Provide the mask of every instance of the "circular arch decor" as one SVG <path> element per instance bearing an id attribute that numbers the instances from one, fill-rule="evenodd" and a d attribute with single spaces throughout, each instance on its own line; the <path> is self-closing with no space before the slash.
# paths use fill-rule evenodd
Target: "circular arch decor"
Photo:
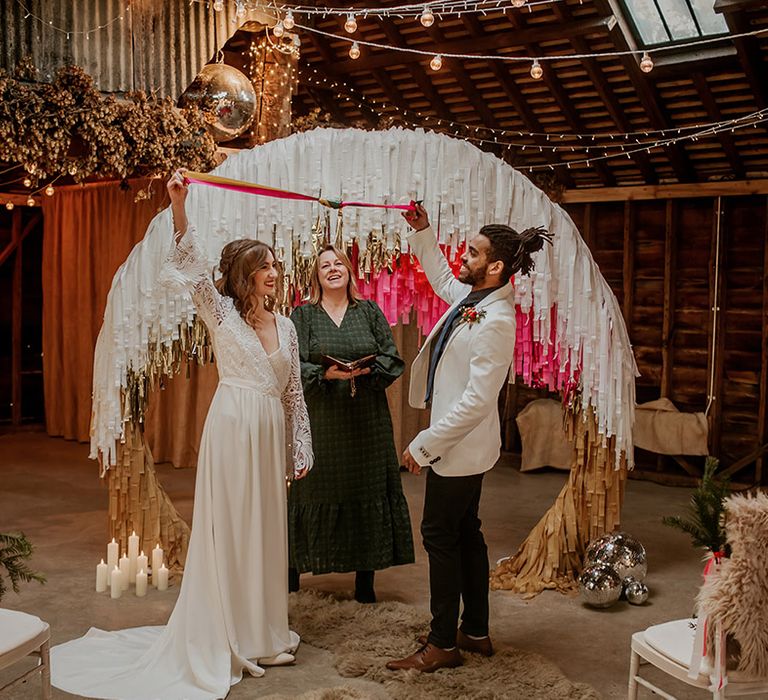
<path id="1" fill-rule="evenodd" d="M 492 575 L 492 586 L 527 593 L 572 586 L 589 539 L 618 526 L 626 471 L 632 468 L 636 365 L 619 305 L 568 214 L 513 167 L 466 142 L 431 132 L 395 128 L 384 131 L 320 128 L 287 137 L 231 156 L 213 174 L 322 198 L 390 204 L 422 199 L 451 261 L 465 241 L 487 223 L 506 223 L 517 229 L 542 225 L 554 235 L 554 243 L 536 254 L 536 271 L 514 280 L 517 326 L 511 379 L 561 392 L 567 410 L 567 428 L 574 445 L 572 471 L 560 495 L 514 556 L 501 562 Z M 158 213 L 113 280 L 95 353 L 90 457 L 99 459 L 109 490 L 110 533 L 124 542 L 132 529 L 142 534 L 145 549 L 161 541 L 172 565 L 183 566 L 190 531 L 157 481 L 150 452 L 143 439 L 142 423 L 148 395 L 157 381 L 177 373 L 187 361 L 207 362 L 211 355 L 205 328 L 197 321 L 190 296 L 163 284 L 160 271 L 173 243 L 170 210 Z M 256 237 L 273 245 L 284 267 L 289 291 L 285 304 L 301 299 L 314 250 L 325 237 L 348 246 L 358 267 L 362 294 L 378 301 L 392 324 L 413 317 L 426 333 L 447 306 L 435 297 L 404 241 L 405 224 L 398 211 L 368 208 L 326 209 L 317 203 L 248 195 L 194 184 L 187 199 L 188 214 L 205 246 L 212 268 L 224 243 L 237 238 Z"/>

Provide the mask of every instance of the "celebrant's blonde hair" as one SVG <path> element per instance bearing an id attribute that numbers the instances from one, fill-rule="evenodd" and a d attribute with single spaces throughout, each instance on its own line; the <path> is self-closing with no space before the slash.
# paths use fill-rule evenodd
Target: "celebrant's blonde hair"
<path id="1" fill-rule="evenodd" d="M 323 293 L 319 274 L 320 258 L 325 252 L 333 252 L 341 262 L 348 272 L 347 294 L 348 300 L 350 305 L 354 305 L 361 297 L 357 288 L 353 266 L 349 258 L 344 251 L 334 246 L 329 244 L 320 249 L 317 254 L 313 265 L 310 280 L 310 303 L 315 305 L 319 304 L 322 299 Z"/>
<path id="2" fill-rule="evenodd" d="M 240 239 L 228 243 L 222 250 L 219 267 L 222 277 L 214 283 L 220 294 L 233 298 L 235 306 L 243 319 L 251 326 L 258 308 L 254 302 L 254 275 L 266 265 L 269 252 L 276 261 L 274 250 L 268 244 L 252 239 Z M 277 298 L 270 295 L 265 296 L 264 303 L 265 309 L 272 312 L 281 293 L 282 274 L 278 271 L 276 290 Z"/>

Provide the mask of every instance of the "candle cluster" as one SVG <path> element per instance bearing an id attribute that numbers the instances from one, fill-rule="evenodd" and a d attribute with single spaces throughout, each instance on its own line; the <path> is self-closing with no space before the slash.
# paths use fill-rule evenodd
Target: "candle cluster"
<path id="1" fill-rule="evenodd" d="M 96 592 L 105 592 L 109 586 L 111 598 L 120 598 L 123 592 L 129 590 L 131 585 L 135 585 L 135 592 L 138 597 L 142 597 L 147 594 L 150 573 L 152 585 L 161 591 L 167 590 L 169 572 L 163 560 L 163 550 L 158 543 L 151 553 L 151 570 L 149 566 L 149 560 L 143 551 L 139 551 L 139 538 L 134 531 L 128 539 L 128 550 L 119 559 L 119 545 L 114 538 L 107 545 L 107 563 L 103 558 L 96 568 Z"/>

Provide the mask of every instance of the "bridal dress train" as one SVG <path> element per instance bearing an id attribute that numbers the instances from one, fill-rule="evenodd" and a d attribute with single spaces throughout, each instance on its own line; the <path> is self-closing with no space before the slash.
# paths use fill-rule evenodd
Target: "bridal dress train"
<path id="1" fill-rule="evenodd" d="M 312 467 L 311 434 L 300 381 L 298 343 L 292 322 L 277 314 L 279 349 L 267 356 L 255 331 L 241 318 L 231 298 L 221 296 L 213 285 L 211 271 L 190 228 L 165 266 L 164 277 L 191 288 L 197 311 L 210 331 L 220 379 L 204 425 L 197 467 L 192 533 L 179 598 L 166 626 L 135 628 L 111 632 L 91 628 L 85 636 L 51 649 L 52 682 L 58 688 L 81 696 L 121 700 L 203 700 L 224 698 L 245 671 L 258 677 L 265 672 L 259 662 L 296 649 L 300 639 L 288 626 L 288 563 L 286 493 L 286 465 L 298 472 Z"/>

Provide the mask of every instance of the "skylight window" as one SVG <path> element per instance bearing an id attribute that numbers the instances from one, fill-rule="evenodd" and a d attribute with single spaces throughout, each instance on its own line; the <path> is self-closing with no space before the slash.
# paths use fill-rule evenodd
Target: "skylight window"
<path id="1" fill-rule="evenodd" d="M 631 24 L 637 39 L 642 47 L 655 47 L 673 43 L 679 43 L 727 33 L 728 28 L 722 15 L 715 13 L 713 0 L 619 0 Z"/>

